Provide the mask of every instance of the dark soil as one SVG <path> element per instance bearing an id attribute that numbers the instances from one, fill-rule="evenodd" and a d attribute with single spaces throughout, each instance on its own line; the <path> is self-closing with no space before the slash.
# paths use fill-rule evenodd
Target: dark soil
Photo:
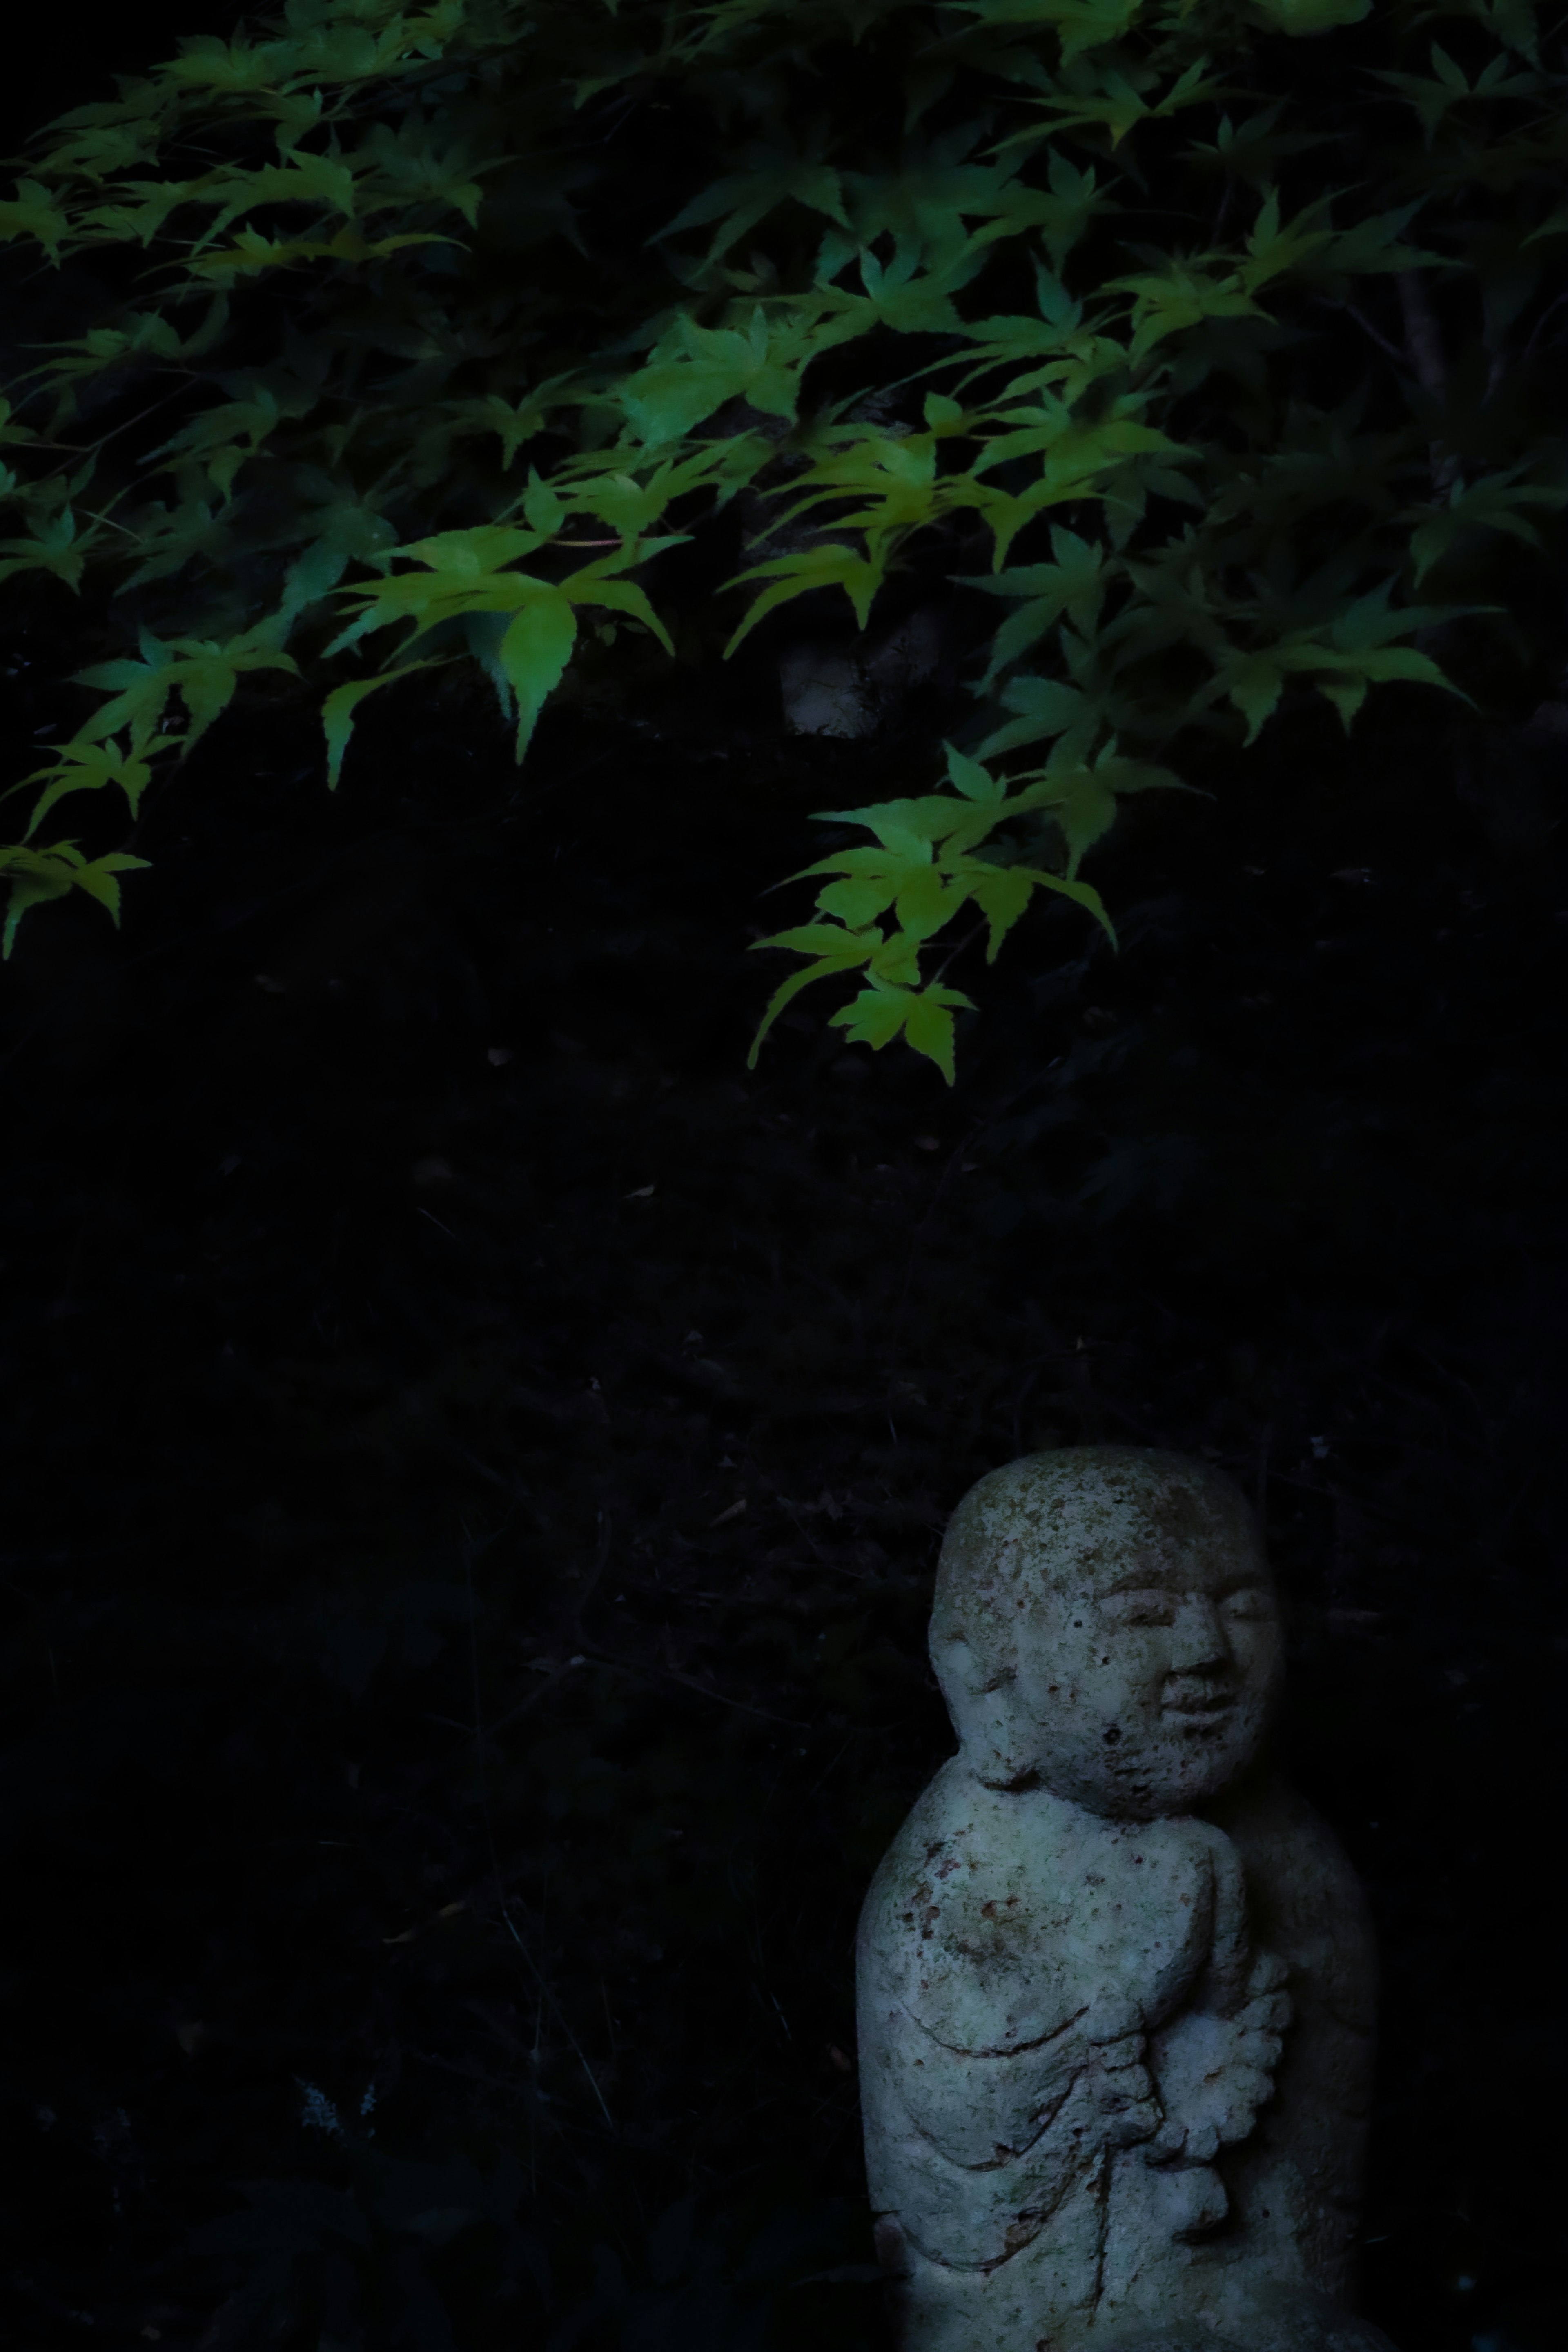
<path id="1" fill-rule="evenodd" d="M 942 1522 L 976 1475 L 1027 1447 L 1110 1438 L 1208 1453 L 1258 1496 L 1291 1607 L 1295 1662 L 1282 1749 L 1364 1873 L 1382 1931 L 1384 2053 L 1366 2239 L 1364 2305 L 1408 2352 L 1542 2352 L 1560 2339 L 1559 1717 L 1564 1486 L 1562 736 L 1451 727 L 1413 698 L 1355 740 L 1289 711 L 1214 801 L 1149 802 L 1098 863 L 1124 950 L 1046 910 L 988 974 L 971 948 L 950 975 L 979 999 L 951 1094 L 928 1064 L 845 1048 L 807 997 L 748 1076 L 744 1050 L 776 962 L 744 951 L 783 903 L 758 895 L 811 854 L 805 812 L 894 790 L 931 712 L 872 748 L 785 738 L 763 643 L 735 680 L 549 719 L 520 780 L 490 711 L 464 699 L 383 712 L 330 799 L 303 722 L 265 702 L 214 734 L 146 825 L 124 933 L 68 907 L 30 916 L 5 981 L 5 1839 L 4 2342 L 26 2352 L 65 2344 L 678 2347 L 876 2342 L 858 2139 L 850 1935 L 868 1873 L 948 1738 L 921 1643 Z"/>

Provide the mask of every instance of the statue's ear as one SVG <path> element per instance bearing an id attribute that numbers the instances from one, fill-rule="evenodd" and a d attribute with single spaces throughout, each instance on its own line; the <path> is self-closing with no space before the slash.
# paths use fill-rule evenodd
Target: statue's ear
<path id="1" fill-rule="evenodd" d="M 973 1770 L 986 1782 L 1009 1786 L 1034 1769 L 1029 1726 L 1019 1717 L 1016 1672 L 1011 1666 L 1000 1672 L 977 1656 L 962 1633 L 952 1633 L 931 1643 L 932 1664 L 961 1748 Z"/>

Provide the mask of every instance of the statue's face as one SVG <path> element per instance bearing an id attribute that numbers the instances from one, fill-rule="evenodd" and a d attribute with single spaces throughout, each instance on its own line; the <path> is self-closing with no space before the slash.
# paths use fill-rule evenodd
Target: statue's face
<path id="1" fill-rule="evenodd" d="M 1173 1526 L 1171 1516 L 1125 1507 L 1090 1540 L 1042 1557 L 1034 1601 L 1019 1622 L 1014 1704 L 1030 1718 L 1025 1743 L 1043 1784 L 1100 1812 L 1135 1819 L 1187 1811 L 1225 1787 L 1254 1755 L 1280 1671 L 1283 1648 L 1276 1601 L 1265 1559 L 1248 1529 Z"/>

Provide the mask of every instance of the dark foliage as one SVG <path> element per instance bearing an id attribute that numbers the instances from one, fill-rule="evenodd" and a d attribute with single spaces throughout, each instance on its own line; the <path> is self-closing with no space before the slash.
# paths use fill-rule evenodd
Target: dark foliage
<path id="1" fill-rule="evenodd" d="M 1080 866 L 1127 796 L 1201 776 L 1309 688 L 1352 725 L 1373 687 L 1423 681 L 1512 725 L 1552 690 L 1562 662 L 1559 539 L 1568 79 L 1561 20 L 1521 0 L 289 0 L 226 43 L 214 33 L 37 134 L 0 218 L 0 378 L 5 384 L 0 579 L 12 595 L 73 594 L 87 665 L 61 675 L 54 737 L 16 780 L 4 940 L 32 908 L 88 891 L 118 920 L 121 875 L 140 898 L 149 806 L 246 677 L 299 676 L 322 701 L 333 778 L 365 696 L 458 663 L 489 677 L 525 748 L 547 700 L 645 698 L 648 667 L 706 670 L 663 691 L 699 703 L 733 650 L 796 651 L 802 688 L 863 717 L 897 674 L 968 673 L 944 719 L 964 755 L 939 793 L 940 743 L 916 730 L 895 783 L 911 807 L 859 812 L 878 845 L 838 843 L 810 920 L 777 936 L 801 956 L 772 1003 L 822 977 L 859 989 L 829 1017 L 876 1046 L 896 1031 L 950 1072 L 958 992 L 929 971 L 983 909 L 994 954 L 1037 889 L 1105 913 Z M 679 776 L 661 778 L 672 835 L 698 821 Z"/>

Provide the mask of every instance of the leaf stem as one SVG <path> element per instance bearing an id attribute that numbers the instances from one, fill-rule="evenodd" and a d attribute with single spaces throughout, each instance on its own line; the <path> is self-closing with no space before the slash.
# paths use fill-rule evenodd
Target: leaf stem
<path id="1" fill-rule="evenodd" d="M 932 987 L 939 985 L 948 969 L 957 957 L 978 940 L 987 928 L 986 920 L 982 919 L 952 948 L 927 985 Z"/>

